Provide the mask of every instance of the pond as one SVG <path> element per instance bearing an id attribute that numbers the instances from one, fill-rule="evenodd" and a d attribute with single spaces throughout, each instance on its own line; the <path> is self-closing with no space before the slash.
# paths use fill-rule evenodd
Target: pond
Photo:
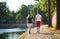
<path id="1" fill-rule="evenodd" d="M 17 39 L 20 35 L 26 31 L 27 31 L 27 28 L 14 28 L 10 29 L 0 29 L 0 39 Z"/>

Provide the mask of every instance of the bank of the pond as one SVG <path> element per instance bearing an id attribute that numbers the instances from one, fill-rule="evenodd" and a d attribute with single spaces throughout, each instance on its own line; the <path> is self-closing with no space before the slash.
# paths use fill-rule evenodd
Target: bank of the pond
<path id="1" fill-rule="evenodd" d="M 25 35 L 26 37 L 27 32 L 24 32 L 23 34 L 18 37 L 18 39 L 24 39 Z"/>

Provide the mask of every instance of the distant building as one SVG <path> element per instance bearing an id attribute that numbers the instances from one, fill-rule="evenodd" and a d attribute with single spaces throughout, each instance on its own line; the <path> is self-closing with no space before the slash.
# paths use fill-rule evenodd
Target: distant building
<path id="1" fill-rule="evenodd" d="M 35 6 L 33 5 L 28 5 L 28 8 L 29 10 L 33 8 Z"/>

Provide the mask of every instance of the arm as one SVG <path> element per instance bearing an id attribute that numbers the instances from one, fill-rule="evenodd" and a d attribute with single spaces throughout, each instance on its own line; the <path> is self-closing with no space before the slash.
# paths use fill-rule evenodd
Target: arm
<path id="1" fill-rule="evenodd" d="M 27 21 L 26 23 L 28 23 L 28 17 L 26 17 Z"/>
<path id="2" fill-rule="evenodd" d="M 34 20 L 32 19 L 33 24 L 34 22 Z"/>
<path id="3" fill-rule="evenodd" d="M 28 24 L 28 19 L 27 22 Z"/>
<path id="4" fill-rule="evenodd" d="M 36 25 L 36 16 L 35 18 L 35 27 Z"/>
<path id="5" fill-rule="evenodd" d="M 42 23 L 42 15 L 41 17 L 41 25 Z"/>

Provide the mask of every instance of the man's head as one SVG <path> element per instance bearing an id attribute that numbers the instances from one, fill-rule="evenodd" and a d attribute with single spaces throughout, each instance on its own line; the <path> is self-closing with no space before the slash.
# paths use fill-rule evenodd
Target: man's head
<path id="1" fill-rule="evenodd" d="M 40 13 L 37 9 L 37 14 L 39 14 Z"/>

